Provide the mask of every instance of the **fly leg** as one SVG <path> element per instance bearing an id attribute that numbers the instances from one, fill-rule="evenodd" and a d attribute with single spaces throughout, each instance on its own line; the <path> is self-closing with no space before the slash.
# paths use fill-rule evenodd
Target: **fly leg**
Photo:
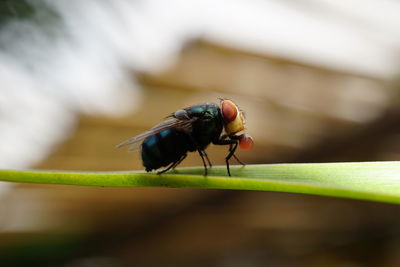
<path id="1" fill-rule="evenodd" d="M 202 152 L 205 157 L 207 161 L 209 166 L 212 167 L 212 165 L 209 158 L 208 157 L 208 156 L 205 150 L 202 151 Z"/>
<path id="2" fill-rule="evenodd" d="M 230 144 L 230 148 L 229 152 L 230 151 L 225 160 L 226 160 L 226 164 L 229 177 L 230 175 L 231 177 L 229 165 L 229 161 L 232 156 L 236 159 L 238 160 L 236 156 L 234 154 L 237 148 L 238 144 L 239 143 L 235 140 L 236 142 L 234 144 Z"/>
<path id="3" fill-rule="evenodd" d="M 172 168 L 175 164 L 177 162 L 174 162 L 172 163 L 165 169 L 161 171 L 157 172 L 158 175 L 166 172 Z"/>
<path id="4" fill-rule="evenodd" d="M 187 154 L 186 154 L 182 156 L 178 161 L 173 164 L 172 168 L 175 169 L 187 156 Z"/>
<path id="5" fill-rule="evenodd" d="M 207 176 L 208 172 L 206 163 L 204 159 L 204 151 L 200 150 L 197 150 L 199 154 L 200 155 L 203 162 L 204 170 L 204 176 Z M 208 157 L 207 158 L 208 160 Z"/>
<path id="6" fill-rule="evenodd" d="M 245 162 L 244 164 L 235 154 L 232 155 L 238 163 L 244 166 L 245 166 Z M 220 139 L 223 140 L 224 140 L 229 137 L 227 136 L 229 135 L 224 134 L 226 135 L 222 135 Z M 230 144 L 229 147 L 229 152 L 231 152 L 233 148 L 233 144 Z M 230 138 L 234 140 L 238 140 L 239 139 L 235 136 L 231 136 Z M 236 151 L 236 148 L 235 149 Z"/>
<path id="7" fill-rule="evenodd" d="M 197 143 L 194 138 L 190 135 L 189 136 L 191 140 L 194 145 L 194 146 L 198 152 L 202 160 L 204 168 L 204 176 L 207 176 L 208 172 L 206 163 L 204 157 L 206 158 L 209 165 L 212 166 L 207 154 L 206 153 L 204 150 L 199 149 L 199 145 L 198 147 Z"/>
<path id="8" fill-rule="evenodd" d="M 244 163 L 239 159 L 238 158 L 235 154 L 232 155 L 238 163 L 244 166 L 245 166 L 245 163 Z M 233 148 L 233 147 L 232 143 L 231 145 L 230 143 L 229 152 L 231 152 Z M 236 151 L 236 148 L 235 149 Z"/>
<path id="9" fill-rule="evenodd" d="M 229 161 L 230 159 L 234 154 L 238 144 L 238 141 L 236 140 L 228 139 L 230 140 L 225 140 L 226 137 L 224 136 L 220 139 L 212 142 L 217 145 L 228 145 L 230 146 L 229 153 L 225 159 L 226 164 L 227 168 L 228 175 L 231 176 L 230 169 Z"/>
<path id="10" fill-rule="evenodd" d="M 166 172 L 172 168 L 172 169 L 176 169 L 174 168 L 179 164 L 186 158 L 187 154 L 184 155 L 179 159 L 177 161 L 173 162 L 165 169 L 161 171 L 157 172 L 157 174 L 161 174 Z"/>

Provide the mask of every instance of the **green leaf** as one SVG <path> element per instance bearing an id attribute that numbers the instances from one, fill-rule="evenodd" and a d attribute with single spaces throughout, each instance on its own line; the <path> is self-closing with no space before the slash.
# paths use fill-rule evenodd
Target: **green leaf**
<path id="1" fill-rule="evenodd" d="M 18 170 L 0 170 L 0 181 L 36 183 L 76 185 L 85 186 L 117 186 L 156 187 L 228 189 L 287 192 L 350 198 L 392 203 L 400 203 L 400 162 L 361 162 L 357 163 L 278 164 L 273 164 L 238 166 L 231 166 L 232 177 L 227 177 L 226 166 L 215 166 L 210 169 L 207 177 L 203 176 L 204 168 L 183 168 L 161 175 L 141 171 L 121 172 L 76 172 L 54 171 Z"/>

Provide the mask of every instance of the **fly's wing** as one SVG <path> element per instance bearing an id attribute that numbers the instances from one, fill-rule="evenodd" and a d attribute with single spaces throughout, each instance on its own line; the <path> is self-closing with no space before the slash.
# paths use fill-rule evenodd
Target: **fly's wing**
<path id="1" fill-rule="evenodd" d="M 173 128 L 188 132 L 191 131 L 192 124 L 197 118 L 195 117 L 187 120 L 177 120 L 175 119 L 169 120 L 162 122 L 149 130 L 144 132 L 125 141 L 117 145 L 116 148 L 119 148 L 127 145 L 131 145 L 128 150 L 134 150 L 138 148 L 143 140 L 148 137 L 152 135 L 156 134 L 164 130 L 171 129 Z"/>

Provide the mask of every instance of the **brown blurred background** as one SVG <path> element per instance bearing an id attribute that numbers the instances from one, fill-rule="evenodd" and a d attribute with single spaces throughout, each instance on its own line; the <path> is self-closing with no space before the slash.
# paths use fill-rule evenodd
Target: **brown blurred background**
<path id="1" fill-rule="evenodd" d="M 8 188 L 0 196 L 0 266 L 46 266 L 249 266 L 400 266 L 400 207 L 388 204 L 284 193 L 154 188 L 105 188 L 47 185 L 19 184 Z M 238 155 L 245 163 L 315 162 L 400 160 L 400 135 L 399 84 L 395 75 L 327 64 L 321 64 L 278 53 L 261 51 L 201 36 L 187 40 L 177 51 L 175 58 L 157 70 L 137 67 L 121 59 L 124 72 L 130 81 L 125 87 L 127 91 L 139 91 L 135 108 L 113 115 L 97 112 L 76 111 L 76 124 L 36 163 L 20 167 L 43 169 L 101 171 L 143 169 L 138 153 L 114 149 L 116 144 L 157 124 L 168 114 L 180 108 L 204 102 L 218 102 L 218 96 L 233 99 L 246 112 L 248 133 L 256 140 L 252 151 L 239 151 Z M 5 0 L 2 13 L 21 20 L 36 18 L 41 6 L 26 4 L 16 7 Z M 213 164 L 224 164 L 226 150 L 220 147 L 209 146 L 208 153 Z M 180 166 L 201 165 L 201 161 L 194 152 Z M 305 1 L 302 7 L 306 10 L 319 5 L 309 5 L 314 1 Z M 96 10 L 88 9 L 88 16 Z"/>

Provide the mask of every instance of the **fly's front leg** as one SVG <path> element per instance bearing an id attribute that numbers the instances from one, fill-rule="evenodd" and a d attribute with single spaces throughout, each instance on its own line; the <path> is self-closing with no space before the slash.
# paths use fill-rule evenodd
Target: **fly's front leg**
<path id="1" fill-rule="evenodd" d="M 244 166 L 246 165 L 234 154 L 232 155 L 238 163 Z M 234 135 L 229 137 L 234 140 L 239 140 L 239 137 Z M 229 152 L 231 152 L 233 148 L 233 144 L 230 144 L 229 148 Z M 221 139 L 225 139 L 229 136 L 228 135 L 225 135 L 221 136 Z M 237 143 L 236 146 L 234 149 L 235 151 L 237 147 Z"/>
<path id="2" fill-rule="evenodd" d="M 228 145 L 233 148 L 229 150 L 229 154 L 228 155 L 225 159 L 227 168 L 228 175 L 231 176 L 230 171 L 229 160 L 234 154 L 238 144 L 238 141 L 236 140 L 228 139 L 230 140 L 225 140 L 226 136 L 223 140 L 221 137 L 221 139 L 214 141 L 213 140 L 213 144 L 218 145 Z"/>
<path id="3" fill-rule="evenodd" d="M 232 155 L 238 163 L 244 166 L 246 165 L 239 159 L 238 158 L 235 154 Z M 231 144 L 229 148 L 229 152 L 231 152 L 233 150 L 233 145 Z M 234 149 L 235 151 L 237 147 L 237 144 L 236 142 L 236 147 Z"/>
<path id="4" fill-rule="evenodd" d="M 236 150 L 238 145 L 238 141 L 234 140 L 237 142 L 235 144 L 231 144 L 230 147 L 230 152 L 226 158 L 226 162 L 229 176 L 231 176 L 230 173 L 229 165 L 229 161 L 232 156 L 240 163 L 241 163 L 238 159 L 234 154 Z"/>

